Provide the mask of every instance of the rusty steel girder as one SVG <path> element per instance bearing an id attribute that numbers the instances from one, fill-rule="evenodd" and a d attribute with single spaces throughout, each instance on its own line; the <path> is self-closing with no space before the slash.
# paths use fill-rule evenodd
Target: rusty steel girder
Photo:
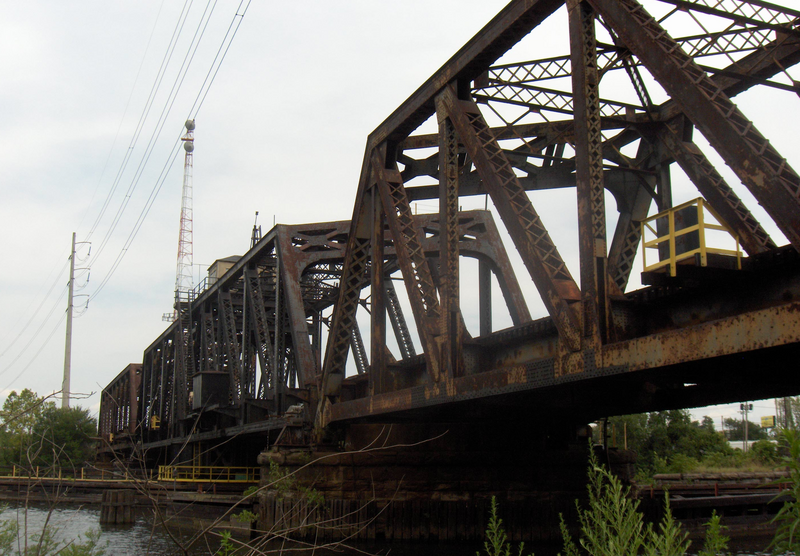
<path id="1" fill-rule="evenodd" d="M 319 441 L 327 425 L 374 420 L 475 419 L 501 405 L 518 417 L 539 407 L 587 420 L 609 414 L 733 401 L 747 396 L 800 394 L 800 383 L 785 362 L 800 355 L 800 256 L 800 176 L 731 99 L 766 87 L 796 101 L 800 88 L 792 73 L 800 58 L 800 11 L 755 0 L 611 0 L 513 0 L 368 136 L 351 221 L 275 227 L 210 288 L 197 291 L 188 311 L 145 351 L 142 370 L 140 421 L 144 438 L 151 446 L 198 434 L 206 439 L 227 427 L 242 432 L 285 426 L 282 416 L 289 406 L 302 407 L 305 424 L 316 423 Z M 678 266 L 674 276 L 649 271 L 641 280 L 657 285 L 632 291 L 645 218 L 683 203 L 672 190 L 678 180 L 693 184 L 748 254 L 742 260 L 721 254 L 704 267 L 694 258 Z M 537 56 L 537 39 L 521 40 L 550 25 L 569 41 L 559 55 Z M 495 330 L 491 291 L 502 291 L 511 327 Z M 568 208 L 577 218 L 577 242 L 569 246 L 559 225 L 568 192 Z M 533 321 L 523 291 L 536 289 L 546 312 Z M 732 179 L 694 135 L 698 130 L 739 179 Z M 763 361 L 781 371 L 757 381 L 750 370 Z M 539 204 L 544 190 L 559 190 L 559 205 Z M 517 283 L 514 264 L 524 267 L 531 284 Z M 750 211 L 745 187 L 766 212 Z M 465 269 L 464 259 L 478 258 L 477 277 Z M 473 278 L 478 294 L 469 296 L 462 285 Z M 412 135 L 426 121 L 435 133 Z M 654 224 L 660 234 L 668 227 L 666 217 Z M 780 112 L 790 128 L 793 111 Z M 503 241 L 517 249 L 510 258 Z M 505 227 L 498 230 L 489 208 Z M 778 246 L 780 232 L 790 245 Z M 567 18 L 550 17 L 562 9 Z"/>
<path id="2" fill-rule="evenodd" d="M 290 405 L 309 404 L 319 397 L 322 342 L 326 325 L 330 324 L 335 301 L 344 291 L 344 252 L 349 240 L 349 222 L 335 222 L 293 226 L 277 225 L 215 282 L 202 284 L 194 291 L 184 319 L 175 321 L 144 353 L 138 426 L 147 447 L 164 445 L 229 427 L 251 430 L 286 426 L 281 417 Z M 508 305 L 510 318 L 518 324 L 531 318 L 491 215 L 485 211 L 457 212 L 457 248 L 464 256 L 476 258 L 492 272 Z M 402 270 L 405 245 L 393 241 L 385 244 L 378 264 L 374 258 L 358 280 L 368 285 L 370 275 L 377 276 L 371 292 L 384 292 L 365 296 L 360 289 L 352 293 L 358 307 L 369 306 L 372 314 L 388 316 L 396 334 L 400 361 L 417 359 L 413 336 L 420 331 L 407 323 L 404 314 L 405 297 L 399 296 L 390 280 Z M 369 375 L 374 391 L 382 391 L 375 361 L 398 360 L 384 344 L 372 343 L 372 353 L 368 355 L 357 319 L 347 332 L 348 351 L 353 348 L 357 375 Z M 420 231 L 413 265 L 438 259 L 438 240 L 442 231 L 437 215 L 409 216 L 413 229 Z M 106 408 L 132 403 L 122 398 L 118 386 L 110 387 Z M 179 342 L 188 335 L 190 361 L 182 361 Z M 181 373 L 181 368 L 196 368 L 197 372 L 188 377 L 188 386 Z M 429 277 L 431 289 L 435 287 L 433 275 Z M 483 291 L 481 297 L 490 297 L 491 291 Z"/>
<path id="3" fill-rule="evenodd" d="M 130 364 L 101 391 L 101 398 L 98 425 L 98 433 L 104 442 L 111 443 L 116 439 L 118 443 L 122 439 L 129 443 L 135 441 L 139 422 L 138 414 L 139 406 L 137 402 L 141 383 L 141 375 L 142 365 L 137 363 Z"/>
<path id="4" fill-rule="evenodd" d="M 641 345 L 656 346 L 665 333 L 688 344 L 708 332 L 679 323 L 657 332 L 642 306 L 649 297 L 626 293 L 641 240 L 641 222 L 649 215 L 654 201 L 659 212 L 673 207 L 671 168 L 676 161 L 752 258 L 782 254 L 768 232 L 691 136 L 695 125 L 758 200 L 795 249 L 800 251 L 800 177 L 729 99 L 758 85 L 798 93 L 797 81 L 785 72 L 800 60 L 800 35 L 796 10 L 752 1 L 719 2 L 664 0 L 686 11 L 718 18 L 718 26 L 671 39 L 668 29 L 673 13 L 668 10 L 657 23 L 636 0 L 567 0 L 563 2 L 523 0 L 511 3 L 376 129 L 368 139 L 350 237 L 360 230 L 361 244 L 348 246 L 343 264 L 368 266 L 370 257 L 381 257 L 384 242 L 415 240 L 416 234 L 390 224 L 388 236 L 369 233 L 370 222 L 407 213 L 410 202 L 437 198 L 442 231 L 438 269 L 443 273 L 433 292 L 425 270 L 412 263 L 400 266 L 408 287 L 425 291 L 420 307 L 441 307 L 439 333 L 423 344 L 424 358 L 402 372 L 373 346 L 381 388 L 361 390 L 343 378 L 340 349 L 329 341 L 329 358 L 323 368 L 323 381 L 339 376 L 318 408 L 317 425 L 422 407 L 420 396 L 443 403 L 492 395 L 478 386 L 481 376 L 509 376 L 503 365 L 536 365 L 552 371 L 551 382 L 677 365 L 759 349 L 760 342 L 728 342 L 726 349 L 701 349 L 699 358 L 674 344 L 670 361 L 649 357 L 631 367 L 622 354 L 630 352 L 632 363 Z M 460 297 L 453 286 L 461 272 L 454 244 L 453 207 L 476 195 L 490 197 L 550 315 L 534 327 L 520 323 L 516 340 L 481 326 L 477 339 L 464 334 L 455 316 Z M 578 286 L 527 192 L 576 187 L 580 281 Z M 567 8 L 571 41 L 568 55 L 532 60 L 491 64 L 561 7 Z M 675 288 L 706 284 L 710 276 L 742 285 L 740 280 L 721 271 L 682 271 Z M 614 196 L 619 214 L 611 236 L 606 229 L 605 191 Z M 723 315 L 731 324 L 702 324 L 709 329 L 739 326 L 735 322 L 763 322 L 742 312 Z M 750 294 L 762 302 L 748 311 L 762 311 L 777 302 L 749 280 Z M 392 167 L 395 160 L 402 165 L 399 174 L 375 187 L 370 173 Z M 439 134 L 411 136 L 411 130 L 436 114 Z M 373 344 L 384 345 L 385 323 L 373 317 Z M 619 79 L 608 89 L 602 83 L 616 75 L 627 76 L 629 93 L 620 95 Z M 418 309 L 415 314 L 417 329 L 433 330 L 433 322 Z M 333 329 L 353 318 L 355 303 L 348 312 L 334 314 Z M 512 358 L 492 359 L 510 345 L 520 352 Z M 777 344 L 792 345 L 796 338 L 787 333 Z M 785 276 L 787 290 L 793 290 L 793 270 Z M 668 95 L 650 91 L 655 80 Z M 790 313 L 778 311 L 770 317 L 780 321 Z M 428 149 L 421 159 L 414 156 L 418 149 Z M 355 290 L 367 285 L 363 275 Z M 460 367 L 458 373 L 440 371 Z"/>

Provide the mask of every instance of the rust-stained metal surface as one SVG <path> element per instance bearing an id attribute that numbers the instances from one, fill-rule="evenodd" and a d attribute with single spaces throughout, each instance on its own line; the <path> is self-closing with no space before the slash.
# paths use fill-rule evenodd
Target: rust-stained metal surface
<path id="1" fill-rule="evenodd" d="M 181 367 L 177 364 L 176 348 L 181 340 L 183 323 L 176 321 L 145 351 L 138 396 L 123 398 L 120 383 L 127 375 L 121 375 L 104 396 L 104 409 L 111 415 L 115 403 L 141 412 L 133 421 L 145 447 L 163 447 L 180 444 L 189 434 L 196 443 L 245 432 L 266 435 L 274 441 L 284 429 L 308 419 L 316 395 L 322 357 L 322 338 L 342 281 L 344 252 L 348 241 L 349 221 L 294 226 L 278 225 L 262 238 L 223 275 L 212 284 L 204 283 L 193 292 L 188 321 L 191 366 L 196 369 L 189 389 L 180 395 L 174 386 Z M 520 325 L 531 317 L 497 228 L 488 210 L 456 212 L 458 252 L 489 268 L 508 307 L 508 318 Z M 402 272 L 403 262 L 398 254 L 399 244 L 388 240 L 384 246 L 383 285 L 381 299 L 386 301 L 395 343 L 404 348 L 392 356 L 384 344 L 379 353 L 395 362 L 418 360 L 403 301 L 398 296 L 392 280 Z M 442 231 L 437 215 L 409 215 L 410 223 L 420 233 L 415 245 L 421 261 L 438 261 L 438 241 Z M 399 379 L 385 372 L 384 383 L 376 381 L 357 322 L 347 334 L 348 346 L 358 351 L 357 375 L 372 381 L 370 390 L 395 389 Z M 371 293 L 358 291 L 356 298 L 358 305 L 374 304 Z M 479 297 L 490 297 L 493 292 L 484 290 Z"/>
<path id="2" fill-rule="evenodd" d="M 472 420 L 501 405 L 516 419 L 530 418 L 530 407 L 565 415 L 575 424 L 612 414 L 800 393 L 800 382 L 793 364 L 800 350 L 800 178 L 782 155 L 733 102 L 737 95 L 767 90 L 786 99 L 777 112 L 791 129 L 799 90 L 794 67 L 800 60 L 800 10 L 759 1 L 513 0 L 368 136 L 351 221 L 275 227 L 212 286 L 196 293 L 185 315 L 145 350 L 138 412 L 144 446 L 165 446 L 197 434 L 208 440 L 233 432 L 265 434 L 266 445 L 286 437 L 313 444 L 360 421 Z M 686 201 L 673 194 L 673 179 L 691 183 L 737 235 L 747 254 L 741 272 L 718 260 L 711 267 L 683 264 L 675 277 L 647 273 L 637 291 L 640 220 Z M 577 242 L 572 245 L 546 227 L 566 212 L 577 215 Z M 541 30 L 565 36 L 562 52 L 541 54 Z M 567 205 L 539 205 L 538 191 L 575 192 Z M 531 315 L 531 295 L 539 295 L 546 315 Z M 492 290 L 501 292 L 507 311 L 492 302 Z M 764 210 L 751 211 L 745 204 L 752 195 Z M 502 312 L 503 331 L 491 319 Z M 523 269 L 518 282 L 512 261 Z M 724 160 L 736 177 L 717 165 Z M 426 133 L 413 134 L 427 120 Z"/>
<path id="3" fill-rule="evenodd" d="M 794 234 L 800 233 L 798 179 L 790 165 L 731 101 L 731 97 L 757 85 L 797 92 L 795 81 L 779 75 L 797 62 L 800 39 L 797 10 L 747 1 L 680 3 L 680 7 L 706 26 L 692 35 L 669 7 L 652 1 L 646 7 L 633 0 L 569 0 L 561 7 L 568 12 L 570 48 L 566 55 L 516 63 L 507 60 L 466 76 L 458 73 L 498 54 L 486 42 L 503 33 L 510 47 L 519 37 L 522 24 L 533 30 L 559 7 L 547 2 L 513 2 L 370 136 L 354 216 L 384 209 L 362 202 L 380 182 L 369 177 L 375 168 L 402 162 L 407 199 L 440 198 L 440 220 L 446 223 L 452 195 L 489 195 L 549 312 L 549 329 L 502 341 L 482 332 L 480 339 L 462 338 L 443 315 L 441 344 L 450 347 L 432 364 L 430 352 L 414 366 L 386 364 L 386 372 L 404 375 L 395 390 L 366 395 L 342 379 L 338 389 L 325 389 L 316 424 L 347 421 L 529 390 L 624 374 L 661 370 L 666 377 L 679 366 L 716 365 L 735 354 L 767 354 L 779 347 L 792 349 L 797 342 L 794 300 L 796 295 L 794 262 L 773 278 L 765 268 L 782 257 L 761 257 L 758 271 L 743 271 L 739 276 L 714 270 L 680 271 L 686 277 L 637 294 L 625 294 L 640 240 L 637 222 L 647 216 L 654 200 L 658 211 L 673 207 L 670 168 L 676 161 L 705 198 L 725 218 L 751 256 L 779 254 L 774 240 L 695 142 L 691 133 L 696 125 L 797 250 Z M 581 286 L 577 285 L 526 191 L 576 186 Z M 405 115 L 435 104 L 439 136 L 408 136 Z M 438 368 L 454 350 L 462 354 L 465 376 L 440 377 Z M 614 196 L 619 214 L 613 234 L 606 231 L 605 190 Z M 800 381 L 790 374 L 769 391 L 798 392 Z M 438 292 L 449 303 L 458 274 L 452 271 L 453 281 L 444 276 Z M 343 374 L 340 360 L 324 366 L 322 379 Z M 415 150 L 437 146 L 440 155 L 414 158 Z M 412 183 L 424 176 L 438 177 L 438 186 Z M 440 246 L 443 259 L 451 257 L 449 243 Z M 657 10 L 657 22 L 646 9 Z"/>
<path id="4" fill-rule="evenodd" d="M 101 394 L 101 401 L 98 424 L 98 433 L 104 442 L 112 443 L 115 438 L 119 441 L 129 442 L 137 438 L 139 421 L 138 412 L 139 408 L 138 397 L 140 389 L 142 364 L 134 363 L 128 365 L 115 379 L 104 388 Z"/>

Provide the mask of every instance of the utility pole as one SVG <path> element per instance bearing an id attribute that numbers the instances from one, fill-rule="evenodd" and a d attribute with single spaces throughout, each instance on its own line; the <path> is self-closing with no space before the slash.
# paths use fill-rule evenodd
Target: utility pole
<path id="1" fill-rule="evenodd" d="M 743 417 L 743 439 L 744 437 L 743 451 L 746 452 L 748 451 L 749 422 L 748 415 L 749 410 L 752 410 L 754 404 L 744 403 L 739 405 L 742 411 Z"/>
<path id="2" fill-rule="evenodd" d="M 70 387 L 71 357 L 72 325 L 73 315 L 73 305 L 74 283 L 76 232 L 73 232 L 72 239 L 70 257 L 70 271 L 68 289 L 68 297 L 65 350 L 64 367 L 62 386 L 62 409 L 69 409 Z"/>

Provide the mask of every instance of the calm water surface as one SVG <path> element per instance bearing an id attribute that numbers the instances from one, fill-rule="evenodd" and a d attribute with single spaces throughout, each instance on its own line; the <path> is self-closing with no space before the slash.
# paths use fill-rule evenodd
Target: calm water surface
<path id="1" fill-rule="evenodd" d="M 152 526 L 152 520 L 140 515 L 135 524 L 128 526 L 99 526 L 100 509 L 91 507 L 60 507 L 51 513 L 49 523 L 58 539 L 73 540 L 91 530 L 101 529 L 101 544 L 107 544 L 106 556 L 171 555 L 184 554 L 163 528 Z M 274 542 L 263 548 L 265 554 L 313 554 L 317 556 L 325 556 L 329 554 L 377 554 L 393 556 L 473 556 L 480 547 L 477 543 L 441 546 L 432 544 L 380 545 L 358 545 L 358 550 L 350 551 L 309 550 L 308 547 L 300 551 L 292 550 L 283 543 Z M 29 536 L 40 533 L 47 519 L 48 512 L 41 508 L 27 508 L 9 506 L 0 513 L 0 519 L 17 519 L 21 530 L 25 530 L 27 518 L 27 529 Z M 555 556 L 560 546 L 526 546 L 525 554 L 535 552 L 537 556 Z M 196 546 L 188 553 L 192 556 L 212 555 L 219 546 L 211 541 Z M 171 531 L 178 540 L 185 543 L 191 535 L 191 531 Z M 759 554 L 754 547 L 738 554 L 746 555 Z M 695 541 L 692 546 L 696 550 L 702 543 Z"/>

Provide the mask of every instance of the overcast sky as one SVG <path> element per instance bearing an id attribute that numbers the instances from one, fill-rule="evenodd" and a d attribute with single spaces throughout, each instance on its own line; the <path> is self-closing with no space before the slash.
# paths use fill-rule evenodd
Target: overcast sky
<path id="1" fill-rule="evenodd" d="M 6 268 L 0 275 L 0 396 L 28 387 L 43 395 L 59 389 L 63 372 L 67 263 L 72 232 L 92 244 L 79 244 L 78 259 L 92 265 L 88 284 L 76 294 L 93 296 L 87 310 L 74 321 L 72 391 L 96 395 L 79 403 L 97 412 L 100 390 L 130 362 L 141 362 L 144 349 L 166 328 L 161 313 L 171 311 L 175 278 L 183 155 L 173 156 L 186 117 L 196 115 L 194 170 L 194 249 L 195 277 L 216 259 L 247 251 L 255 210 L 265 232 L 274 223 L 299 223 L 349 219 L 352 209 L 367 135 L 506 4 L 505 0 L 286 2 L 194 2 L 188 11 L 172 56 L 166 59 L 171 41 L 182 20 L 180 11 L 192 2 L 37 1 L 0 3 L 0 224 Z M 239 29 L 209 89 L 206 79 L 230 29 Z M 547 40 L 529 58 L 547 56 Z M 87 297 L 75 298 L 76 313 L 82 312 Z M 773 412 L 772 402 L 758 402 L 765 415 Z M 529 300 L 537 318 L 544 315 L 541 305 Z M 566 27 L 551 42 L 566 43 Z M 79 271 L 78 286 L 86 282 L 86 272 Z M 707 413 L 734 412 L 732 406 Z M 574 227 L 574 219 L 566 218 L 563 227 Z"/>

